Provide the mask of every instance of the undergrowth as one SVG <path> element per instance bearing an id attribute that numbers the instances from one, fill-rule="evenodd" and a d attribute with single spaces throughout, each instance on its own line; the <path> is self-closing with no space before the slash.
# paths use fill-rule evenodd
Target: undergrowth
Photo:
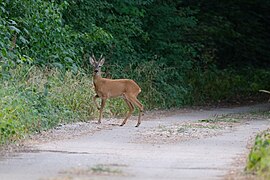
<path id="1" fill-rule="evenodd" d="M 256 137 L 255 143 L 248 157 L 248 161 L 246 167 L 247 172 L 251 173 L 255 173 L 254 174 L 262 179 L 270 179 L 270 129 L 267 130 L 260 134 Z"/>
<path id="2" fill-rule="evenodd" d="M 190 72 L 190 77 L 188 81 L 192 88 L 192 92 L 190 93 L 191 97 L 191 102 L 197 103 L 212 102 L 217 102 L 221 100 L 231 100 L 237 98 L 244 99 L 250 96 L 256 95 L 260 89 L 270 89 L 270 73 L 269 69 L 255 69 L 250 68 L 238 70 L 230 69 L 219 70 L 214 67 L 208 69 L 203 71 L 200 69 Z"/>
<path id="3" fill-rule="evenodd" d="M 28 68 L 19 66 L 15 69 L 8 71 L 0 80 L 0 144 L 10 143 L 23 138 L 29 134 L 36 133 L 53 127 L 59 124 L 68 123 L 78 121 L 87 121 L 95 119 L 98 117 L 98 112 L 93 102 L 94 93 L 92 85 L 92 77 L 82 73 L 73 74 L 71 71 L 61 72 L 60 70 L 47 68 L 43 69 L 33 66 Z M 122 99 L 113 99 L 108 102 L 105 110 L 104 111 L 104 116 L 114 116 L 123 115 L 126 111 L 125 105 Z"/>
<path id="4" fill-rule="evenodd" d="M 22 65 L 8 70 L 0 69 L 0 144 L 16 141 L 16 140 L 23 138 L 29 134 L 39 132 L 54 127 L 59 124 L 68 123 L 76 121 L 87 121 L 98 118 L 98 111 L 93 102 L 94 90 L 92 80 L 92 75 L 79 70 L 75 73 L 70 70 L 64 71 L 54 68 L 31 66 Z M 186 77 L 178 81 L 173 81 L 181 75 L 167 76 L 169 70 L 165 69 L 152 62 L 144 63 L 144 68 L 139 68 L 135 70 L 134 74 L 124 78 L 130 78 L 135 80 L 141 87 L 142 91 L 138 98 L 147 109 L 164 108 L 176 107 L 204 102 L 208 100 L 218 100 L 233 96 L 237 91 L 244 95 L 251 92 L 255 92 L 259 89 L 268 89 L 269 76 L 269 71 L 263 70 L 262 71 L 250 72 L 247 77 L 242 74 L 231 71 L 217 72 L 198 72 L 194 71 L 189 78 Z M 128 110 L 127 106 L 121 98 L 107 100 L 104 112 L 104 117 L 117 116 L 124 116 Z M 167 83 L 166 79 L 170 79 L 171 83 Z"/>

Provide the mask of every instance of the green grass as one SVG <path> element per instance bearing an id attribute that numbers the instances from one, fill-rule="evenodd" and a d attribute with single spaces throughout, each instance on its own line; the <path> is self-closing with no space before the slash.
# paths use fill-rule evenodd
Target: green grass
<path id="1" fill-rule="evenodd" d="M 254 146 L 253 147 L 248 157 L 248 161 L 246 167 L 246 171 L 254 174 L 259 177 L 257 178 L 266 179 L 270 179 L 270 128 L 262 133 L 258 135 L 257 135 Z"/>
<path id="2" fill-rule="evenodd" d="M 114 168 L 110 168 L 112 167 L 105 165 L 99 164 L 97 165 L 92 167 L 91 170 L 93 173 L 98 174 L 121 174 L 122 172 L 121 170 Z"/>
<path id="3" fill-rule="evenodd" d="M 61 123 L 68 123 L 78 121 L 87 121 L 97 119 L 98 115 L 98 112 L 93 102 L 94 91 L 92 85 L 92 77 L 82 73 L 73 74 L 71 71 L 62 72 L 56 69 L 42 69 L 34 66 L 30 67 L 22 67 L 20 66 L 15 69 L 11 70 L 0 78 L 0 144 L 4 144 L 16 141 L 25 137 L 29 134 L 36 133 L 56 126 Z M 113 99 L 108 102 L 104 114 L 105 117 L 112 116 L 120 116 L 126 113 L 126 106 L 122 99 Z"/>

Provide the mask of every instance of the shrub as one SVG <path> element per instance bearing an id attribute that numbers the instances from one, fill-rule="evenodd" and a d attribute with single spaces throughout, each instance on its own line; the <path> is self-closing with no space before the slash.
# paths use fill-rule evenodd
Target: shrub
<path id="1" fill-rule="evenodd" d="M 79 121 L 88 121 L 98 116 L 97 109 L 92 100 L 94 93 L 92 85 L 92 78 L 82 72 L 75 74 L 70 71 L 63 72 L 57 69 L 44 69 L 34 66 L 30 67 L 24 66 L 18 66 L 7 74 L 8 79 L 6 78 L 1 78 L 0 83 L 0 143 L 6 143 L 15 141 L 24 137 L 29 134 L 52 128 L 61 123 L 65 123 Z M 113 115 L 123 115 L 126 111 L 126 106 L 121 99 L 115 99 L 108 102 L 104 113 L 105 117 Z"/>
<path id="2" fill-rule="evenodd" d="M 191 86 L 192 90 L 191 93 L 192 97 L 191 97 L 194 103 L 200 103 L 210 101 L 215 101 L 224 100 L 232 98 L 239 96 L 243 98 L 248 95 L 257 94 L 260 89 L 268 89 L 270 84 L 269 73 L 270 71 L 266 69 L 255 69 L 249 68 L 236 70 L 232 69 L 228 69 L 220 70 L 215 67 L 211 67 L 205 70 L 200 69 L 190 72 L 188 82 Z"/>
<path id="3" fill-rule="evenodd" d="M 268 130 L 258 135 L 257 135 L 254 146 L 253 147 L 249 155 L 247 164 L 246 169 L 248 172 L 252 172 L 266 179 L 269 179 L 270 177 L 270 129 L 268 129 Z"/>

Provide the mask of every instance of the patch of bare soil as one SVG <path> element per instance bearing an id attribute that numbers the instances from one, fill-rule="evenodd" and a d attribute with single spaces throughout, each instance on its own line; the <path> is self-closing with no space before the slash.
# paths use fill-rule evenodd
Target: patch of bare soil
<path id="1" fill-rule="evenodd" d="M 187 108 L 183 108 L 179 109 L 175 108 L 167 109 L 159 110 L 161 109 L 156 109 L 149 111 L 144 112 L 143 115 L 143 121 L 147 121 L 151 120 L 152 121 L 158 119 L 165 118 L 171 116 L 173 116 L 179 114 L 186 113 L 190 113 L 194 110 L 197 110 L 202 108 L 200 107 L 191 107 Z M 131 119 L 137 119 L 137 117 L 131 116 Z"/>
<path id="2" fill-rule="evenodd" d="M 140 132 L 140 139 L 137 138 L 137 140 L 132 142 L 140 143 L 159 144 L 168 144 L 177 142 L 182 141 L 186 141 L 192 139 L 199 139 L 207 137 L 215 136 L 223 133 L 232 131 L 234 126 L 239 125 L 239 123 L 220 122 L 220 123 L 198 122 L 186 122 L 184 123 L 176 123 L 172 125 L 158 125 L 157 127 L 150 130 L 149 129 L 142 132 Z"/>
<path id="3" fill-rule="evenodd" d="M 41 131 L 43 132 L 33 135 L 32 135 L 27 139 L 27 143 L 34 144 L 39 144 L 48 142 L 61 140 L 66 139 L 71 139 L 85 135 L 90 135 L 98 131 L 105 129 L 110 129 L 111 127 L 106 124 L 97 124 L 96 122 L 92 121 L 90 122 L 78 122 L 71 124 L 61 124 L 58 126 L 52 129 L 45 131 Z"/>
<path id="4" fill-rule="evenodd" d="M 171 125 L 160 124 L 154 128 L 150 129 L 146 129 L 142 131 L 138 132 L 140 139 L 133 140 L 132 142 L 140 143 L 161 144 L 167 144 L 194 139 L 198 139 L 215 136 L 228 132 L 233 131 L 234 127 L 238 126 L 248 121 L 252 120 L 265 119 L 269 119 L 269 113 L 263 112 L 257 112 L 255 113 L 247 113 L 231 114 L 219 116 L 209 119 L 199 120 L 196 122 L 187 122 L 175 123 Z"/>

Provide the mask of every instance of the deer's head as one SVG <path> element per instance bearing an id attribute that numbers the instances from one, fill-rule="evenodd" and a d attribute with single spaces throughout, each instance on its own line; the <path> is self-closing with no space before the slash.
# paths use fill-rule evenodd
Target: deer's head
<path id="1" fill-rule="evenodd" d="M 91 65 L 93 66 L 94 74 L 96 74 L 100 75 L 101 73 L 101 68 L 104 63 L 105 59 L 105 57 L 102 57 L 102 54 L 97 62 L 94 55 L 93 55 L 91 56 L 90 56 L 89 60 Z"/>

